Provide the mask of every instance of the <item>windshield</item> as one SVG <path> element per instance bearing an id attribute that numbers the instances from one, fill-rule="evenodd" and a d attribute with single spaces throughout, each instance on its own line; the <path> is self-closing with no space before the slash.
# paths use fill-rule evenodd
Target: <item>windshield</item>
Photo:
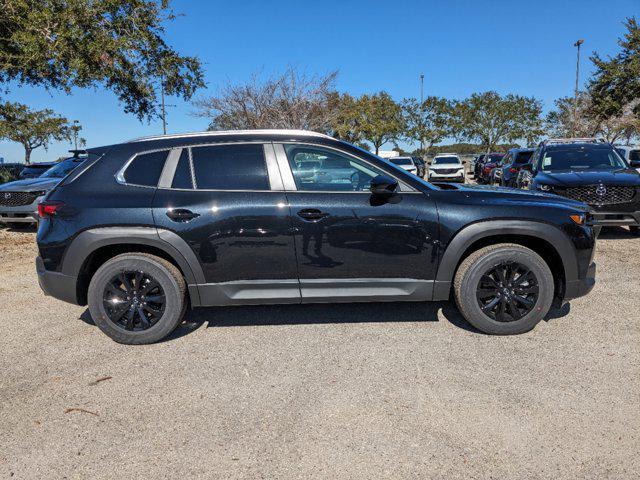
<path id="1" fill-rule="evenodd" d="M 549 148 L 544 154 L 540 166 L 543 171 L 574 170 L 605 169 L 624 169 L 628 167 L 617 152 L 612 147 L 598 146 L 585 146 L 575 147 Z"/>
<path id="2" fill-rule="evenodd" d="M 388 160 L 397 165 L 413 165 L 413 162 L 411 158 L 397 157 L 395 158 L 391 158 Z"/>
<path id="3" fill-rule="evenodd" d="M 59 163 L 42 174 L 39 178 L 63 178 L 69 174 L 75 168 L 82 163 L 82 159 L 74 158 L 70 158 Z"/>
<path id="4" fill-rule="evenodd" d="M 528 163 L 532 156 L 533 152 L 534 151 L 527 151 L 523 152 L 518 152 L 515 159 L 515 163 L 518 164 L 524 164 Z"/>
<path id="5" fill-rule="evenodd" d="M 456 157 L 437 157 L 435 158 L 434 158 L 432 163 L 435 165 L 438 164 L 438 165 L 445 164 L 459 164 L 460 162 L 458 158 Z"/>

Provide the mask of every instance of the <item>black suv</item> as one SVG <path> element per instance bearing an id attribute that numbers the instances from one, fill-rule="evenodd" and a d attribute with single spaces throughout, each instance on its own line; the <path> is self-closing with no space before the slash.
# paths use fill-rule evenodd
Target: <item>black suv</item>
<path id="1" fill-rule="evenodd" d="M 192 307 L 258 304 L 448 300 L 452 292 L 464 317 L 478 329 L 493 334 L 514 334 L 530 330 L 546 315 L 552 304 L 587 294 L 594 285 L 595 266 L 592 262 L 595 240 L 586 205 L 551 195 L 458 185 L 433 185 L 356 146 L 319 134 L 301 131 L 246 131 L 163 136 L 88 150 L 89 159 L 60 183 L 40 206 L 37 270 L 41 286 L 47 294 L 74 304 L 87 305 L 96 324 L 115 341 L 136 344 L 158 341 L 178 326 L 189 303 Z"/>
<path id="2" fill-rule="evenodd" d="M 526 189 L 552 193 L 583 202 L 591 207 L 595 223 L 602 226 L 627 226 L 634 235 L 640 235 L 640 174 L 634 169 L 640 167 L 640 161 L 631 161 L 629 165 L 619 154 L 614 145 L 595 139 L 551 139 L 541 143 L 532 155 L 530 163 L 522 167 L 518 180 L 518 187 Z"/>

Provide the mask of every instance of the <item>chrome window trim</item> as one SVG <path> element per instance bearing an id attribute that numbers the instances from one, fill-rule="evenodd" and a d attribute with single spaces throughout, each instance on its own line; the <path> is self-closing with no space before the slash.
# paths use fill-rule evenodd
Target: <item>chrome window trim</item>
<path id="1" fill-rule="evenodd" d="M 168 148 L 160 148 L 142 151 L 134 153 L 116 173 L 115 176 L 116 182 L 122 185 L 156 189 L 158 187 L 157 183 L 155 186 L 130 183 L 127 182 L 124 175 L 127 169 L 136 157 L 146 154 L 159 152 L 166 151 L 168 156 L 172 148 Z M 165 160 L 165 166 L 166 164 L 166 158 Z M 164 165 L 163 168 L 164 171 Z M 162 171 L 161 174 L 162 177 Z"/>
<path id="2" fill-rule="evenodd" d="M 371 195 L 371 191 L 346 191 L 324 190 L 298 190 L 286 152 L 283 144 L 288 143 L 299 145 L 307 145 L 319 148 L 324 148 L 338 152 L 345 156 L 357 159 L 368 165 L 376 170 L 381 170 L 380 168 L 369 161 L 353 154 L 332 146 L 322 145 L 310 142 L 290 141 L 292 142 L 282 142 L 274 143 L 274 147 L 283 178 L 286 190 L 305 193 L 343 193 L 356 194 L 363 193 Z M 404 194 L 409 193 L 415 193 L 424 194 L 390 173 L 384 172 L 399 182 L 401 189 L 398 193 Z"/>

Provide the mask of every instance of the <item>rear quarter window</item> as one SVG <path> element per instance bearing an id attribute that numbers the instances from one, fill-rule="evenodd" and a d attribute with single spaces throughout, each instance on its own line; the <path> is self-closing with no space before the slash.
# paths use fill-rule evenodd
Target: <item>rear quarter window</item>
<path id="1" fill-rule="evenodd" d="M 168 155 L 168 149 L 162 151 L 140 154 L 134 158 L 124 172 L 124 180 L 127 184 L 147 186 L 157 186 L 161 174 L 164 167 L 165 161 Z"/>

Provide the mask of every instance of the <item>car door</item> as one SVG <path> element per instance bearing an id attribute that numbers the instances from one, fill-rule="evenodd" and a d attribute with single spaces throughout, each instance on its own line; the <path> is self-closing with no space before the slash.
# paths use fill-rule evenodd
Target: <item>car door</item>
<path id="1" fill-rule="evenodd" d="M 373 299 L 404 300 L 430 300 L 437 263 L 437 212 L 434 202 L 427 193 L 420 192 L 400 180 L 398 193 L 387 197 L 372 195 L 369 186 L 372 179 L 379 175 L 393 176 L 393 166 L 385 170 L 364 159 L 331 147 L 299 143 L 274 144 L 292 215 L 301 291 L 303 301 L 347 301 Z M 315 164 L 313 172 L 304 167 L 309 164 Z"/>
<path id="2" fill-rule="evenodd" d="M 161 232 L 166 230 L 176 233 L 187 243 L 201 267 L 204 279 L 199 288 L 201 303 L 207 305 L 243 304 L 252 303 L 284 303 L 300 301 L 292 224 L 285 194 L 271 144 L 253 143 L 236 143 L 186 147 L 172 150 L 164 169 L 153 203 L 154 219 Z"/>

